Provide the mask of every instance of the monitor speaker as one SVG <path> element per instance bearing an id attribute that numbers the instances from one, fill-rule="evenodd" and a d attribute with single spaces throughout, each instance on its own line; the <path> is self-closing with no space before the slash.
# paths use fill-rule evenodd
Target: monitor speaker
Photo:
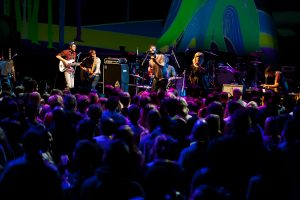
<path id="1" fill-rule="evenodd" d="M 236 88 L 240 89 L 243 94 L 243 85 L 226 84 L 223 84 L 222 88 L 222 92 L 226 92 L 230 94 L 230 96 L 233 96 L 233 90 Z"/>
<path id="2" fill-rule="evenodd" d="M 107 85 L 111 85 L 115 87 L 120 87 L 123 91 L 128 92 L 129 76 L 129 66 L 126 64 L 104 64 L 103 69 L 104 73 L 103 74 L 103 80 L 104 86 Z"/>

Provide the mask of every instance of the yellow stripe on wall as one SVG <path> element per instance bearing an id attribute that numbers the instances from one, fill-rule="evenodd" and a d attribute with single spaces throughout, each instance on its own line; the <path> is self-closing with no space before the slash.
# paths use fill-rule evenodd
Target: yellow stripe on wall
<path id="1" fill-rule="evenodd" d="M 145 36 L 135 35 L 105 31 L 89 29 L 82 27 L 82 35 L 81 39 L 84 41 L 78 43 L 78 45 L 108 49 L 113 50 L 119 50 L 121 46 L 125 46 L 125 50 L 130 52 L 131 51 L 135 52 L 138 48 L 140 52 L 146 51 L 148 49 L 150 44 L 156 44 L 158 38 L 148 37 Z M 39 32 L 38 39 L 40 41 L 48 41 L 48 24 L 43 23 L 39 23 L 38 34 Z M 76 27 L 65 26 L 65 43 L 68 43 L 69 41 L 73 41 L 76 35 Z M 52 25 L 53 38 L 53 42 L 59 42 L 59 25 Z M 22 39 L 30 39 L 24 34 L 22 34 Z"/>
<path id="2" fill-rule="evenodd" d="M 276 38 L 275 39 L 272 35 L 265 33 L 262 32 L 260 33 L 259 44 L 261 48 L 264 47 L 277 49 L 278 47 L 277 41 Z"/>

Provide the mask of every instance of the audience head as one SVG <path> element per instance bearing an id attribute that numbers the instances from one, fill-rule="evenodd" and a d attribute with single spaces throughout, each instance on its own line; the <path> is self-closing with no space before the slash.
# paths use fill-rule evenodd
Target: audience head
<path id="1" fill-rule="evenodd" d="M 192 192 L 192 193 L 189 199 L 190 200 L 228 200 L 232 199 L 232 198 L 229 192 L 227 192 L 224 188 L 210 185 L 204 184 L 200 185 Z"/>
<path id="2" fill-rule="evenodd" d="M 198 119 L 195 123 L 190 134 L 189 139 L 191 142 L 200 141 L 208 141 L 209 137 L 208 123 L 203 119 Z"/>
<path id="3" fill-rule="evenodd" d="M 77 109 L 77 100 L 75 96 L 71 94 L 67 94 L 69 95 L 65 95 L 63 99 L 63 102 L 65 110 L 74 111 Z"/>
<path id="4" fill-rule="evenodd" d="M 62 96 L 58 95 L 51 95 L 48 99 L 48 104 L 49 104 L 51 109 L 56 108 L 54 107 L 59 106 L 63 107 L 65 103 L 64 104 Z"/>
<path id="5" fill-rule="evenodd" d="M 117 129 L 117 125 L 114 120 L 110 117 L 105 117 L 101 119 L 101 134 L 105 136 L 112 136 L 112 135 Z"/>
<path id="6" fill-rule="evenodd" d="M 134 123 L 137 122 L 138 122 L 138 121 L 140 117 L 140 109 L 137 105 L 133 104 L 129 106 L 128 111 L 128 117 L 130 121 Z"/>
<path id="7" fill-rule="evenodd" d="M 128 107 L 130 104 L 131 98 L 129 93 L 127 92 L 121 92 L 119 96 L 120 100 L 120 102 L 123 106 L 124 107 Z"/>
<path id="8" fill-rule="evenodd" d="M 95 104 L 98 103 L 99 99 L 99 97 L 97 93 L 95 92 L 90 92 L 88 96 L 89 98 L 89 100 L 91 104 Z"/>
<path id="9" fill-rule="evenodd" d="M 90 105 L 89 105 L 87 113 L 90 119 L 95 120 L 93 121 L 98 121 L 102 116 L 102 109 L 100 105 L 98 104 L 92 104 Z"/>
<path id="10" fill-rule="evenodd" d="M 116 96 L 110 96 L 107 101 L 106 104 L 106 108 L 110 111 L 120 111 L 119 108 L 120 104 L 119 103 L 119 98 Z"/>
<path id="11" fill-rule="evenodd" d="M 41 151 L 44 149 L 45 139 L 45 134 L 49 134 L 43 126 L 34 126 L 30 128 L 24 133 L 22 142 L 23 144 L 24 152 L 29 156 L 35 156 L 33 157 L 40 155 Z"/>

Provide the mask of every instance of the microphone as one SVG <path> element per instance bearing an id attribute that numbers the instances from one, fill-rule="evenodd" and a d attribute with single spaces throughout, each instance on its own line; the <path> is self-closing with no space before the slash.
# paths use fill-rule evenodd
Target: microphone
<path id="1" fill-rule="evenodd" d="M 153 54 L 160 53 L 160 51 L 158 50 L 153 51 L 149 50 L 147 50 L 147 53 L 152 53 Z"/>
<path id="2" fill-rule="evenodd" d="M 81 52 L 80 52 L 76 55 L 79 56 L 83 53 Z"/>

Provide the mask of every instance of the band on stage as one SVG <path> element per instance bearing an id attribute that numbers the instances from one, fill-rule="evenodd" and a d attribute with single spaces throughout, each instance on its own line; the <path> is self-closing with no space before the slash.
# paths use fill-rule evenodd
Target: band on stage
<path id="1" fill-rule="evenodd" d="M 157 92 L 161 90 L 166 91 L 171 90 L 176 90 L 180 96 L 204 97 L 214 90 L 221 91 L 228 84 L 241 86 L 244 91 L 267 91 L 271 90 L 276 93 L 285 94 L 289 92 L 288 84 L 283 74 L 278 66 L 267 64 L 258 59 L 257 53 L 254 57 L 245 58 L 238 56 L 236 62 L 228 61 L 226 57 L 215 52 L 196 49 L 190 49 L 181 54 L 176 55 L 174 49 L 170 49 L 166 52 L 162 52 L 157 49 L 156 45 L 150 45 L 148 50 L 144 53 L 128 54 L 121 55 L 127 58 L 109 59 L 112 63 L 122 63 L 128 65 L 128 71 L 129 81 L 126 83 L 137 93 L 144 90 Z M 80 53 L 76 52 L 77 46 L 75 42 L 70 42 L 68 48 L 59 52 L 56 56 L 60 63 L 59 70 L 64 75 L 65 81 L 65 87 L 69 89 L 86 86 L 87 90 L 99 90 L 98 87 L 101 81 L 103 89 L 106 82 L 104 79 L 103 73 L 105 62 L 101 62 L 102 58 L 96 57 L 96 51 L 92 49 L 84 56 L 80 57 Z M 13 58 L 9 60 L 1 60 L 1 82 L 7 81 L 10 84 L 16 81 Z M 76 70 L 80 72 L 80 79 L 76 83 Z M 97 55 L 101 55 L 99 51 Z M 229 63 L 235 63 L 230 65 Z"/>

